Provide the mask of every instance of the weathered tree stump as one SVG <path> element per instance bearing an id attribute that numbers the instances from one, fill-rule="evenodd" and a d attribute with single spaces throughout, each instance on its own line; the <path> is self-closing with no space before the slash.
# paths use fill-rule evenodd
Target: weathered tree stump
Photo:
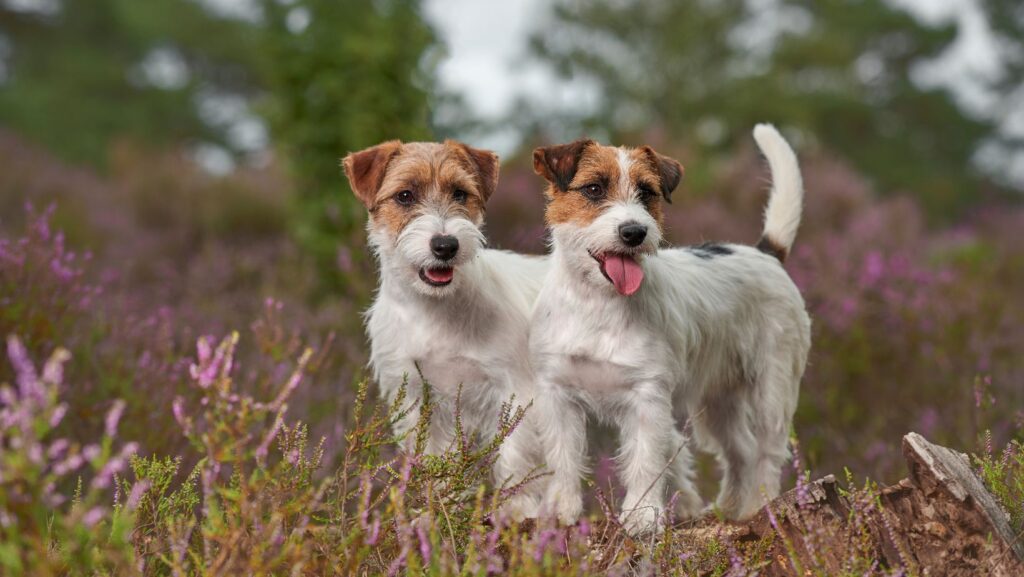
<path id="1" fill-rule="evenodd" d="M 770 557 L 776 561 L 761 569 L 761 575 L 847 574 L 864 571 L 864 560 L 872 560 L 877 569 L 904 568 L 913 575 L 963 575 L 1024 576 L 1024 543 L 1011 530 L 1007 516 L 971 469 L 967 455 L 930 443 L 915 432 L 903 438 L 903 450 L 911 476 L 872 495 L 842 492 L 832 475 L 785 493 L 773 501 L 766 510 L 747 523 L 726 528 L 710 520 L 690 529 L 695 535 L 726 534 L 738 541 L 773 539 Z"/>

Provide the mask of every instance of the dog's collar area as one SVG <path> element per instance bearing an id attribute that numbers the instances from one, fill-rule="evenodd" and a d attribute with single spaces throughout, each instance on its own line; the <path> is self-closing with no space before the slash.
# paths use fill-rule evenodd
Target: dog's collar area
<path id="1" fill-rule="evenodd" d="M 451 284 L 454 278 L 454 268 L 450 267 L 424 267 L 419 269 L 419 278 L 425 283 L 434 287 L 443 287 Z"/>

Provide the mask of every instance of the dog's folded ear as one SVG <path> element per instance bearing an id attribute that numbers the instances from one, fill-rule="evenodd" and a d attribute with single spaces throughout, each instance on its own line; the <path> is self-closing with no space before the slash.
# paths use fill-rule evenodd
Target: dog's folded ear
<path id="1" fill-rule="evenodd" d="M 654 149 L 649 146 L 645 146 L 641 149 L 654 165 L 660 177 L 660 183 L 663 196 L 667 203 L 671 203 L 671 193 L 678 185 L 681 180 L 684 170 L 683 166 L 676 160 L 658 153 Z"/>
<path id="2" fill-rule="evenodd" d="M 348 154 L 342 162 L 346 176 L 355 195 L 368 209 L 374 206 L 376 195 L 383 181 L 389 161 L 400 151 L 402 145 L 399 140 L 391 140 L 363 150 Z"/>
<path id="3" fill-rule="evenodd" d="M 570 143 L 536 148 L 533 153 L 533 163 L 535 172 L 557 187 L 561 191 L 565 192 L 574 177 L 584 150 L 595 142 L 588 139 L 581 139 Z"/>
<path id="4" fill-rule="evenodd" d="M 485 203 L 496 189 L 499 177 L 500 161 L 498 155 L 492 151 L 475 148 L 459 142 L 450 140 L 445 143 L 455 146 L 462 150 L 468 157 L 475 171 L 480 187 L 480 192 Z"/>

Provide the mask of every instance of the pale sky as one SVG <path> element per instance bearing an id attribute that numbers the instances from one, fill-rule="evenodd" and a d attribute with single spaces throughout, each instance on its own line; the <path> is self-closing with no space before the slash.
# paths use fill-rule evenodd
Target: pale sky
<path id="1" fill-rule="evenodd" d="M 448 57 L 441 65 L 440 78 L 444 86 L 463 94 L 476 113 L 492 120 L 509 111 L 517 97 L 524 95 L 552 106 L 572 105 L 571 97 L 577 93 L 562 80 L 556 81 L 543 64 L 525 59 L 529 34 L 546 14 L 549 3 L 544 0 L 505 0 L 496 2 L 476 0 L 425 0 L 426 15 L 440 31 L 447 45 Z M 993 66 L 993 49 L 984 20 L 974 0 L 889 0 L 894 4 L 905 7 L 916 15 L 930 22 L 947 22 L 955 19 L 960 27 L 960 34 L 952 48 L 933 66 L 923 68 L 919 76 L 922 81 L 952 86 L 964 105 L 974 110 L 984 110 L 988 102 L 969 80 L 975 76 L 986 77 L 996 72 Z M 770 4 L 773 0 L 759 0 L 761 4 Z M 543 102 L 552 98 L 556 102 Z"/>

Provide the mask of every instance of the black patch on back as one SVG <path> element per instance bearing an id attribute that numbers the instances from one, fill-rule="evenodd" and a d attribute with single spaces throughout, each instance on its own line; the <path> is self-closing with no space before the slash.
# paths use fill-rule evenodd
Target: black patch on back
<path id="1" fill-rule="evenodd" d="M 734 251 L 729 247 L 722 244 L 710 242 L 705 242 L 698 245 L 687 247 L 689 251 L 699 258 L 706 260 L 710 260 L 717 257 L 733 255 Z"/>
<path id="2" fill-rule="evenodd" d="M 778 243 L 769 237 L 767 236 L 762 236 L 756 246 L 759 251 L 775 258 L 781 263 L 784 262 L 788 255 L 788 251 Z"/>

